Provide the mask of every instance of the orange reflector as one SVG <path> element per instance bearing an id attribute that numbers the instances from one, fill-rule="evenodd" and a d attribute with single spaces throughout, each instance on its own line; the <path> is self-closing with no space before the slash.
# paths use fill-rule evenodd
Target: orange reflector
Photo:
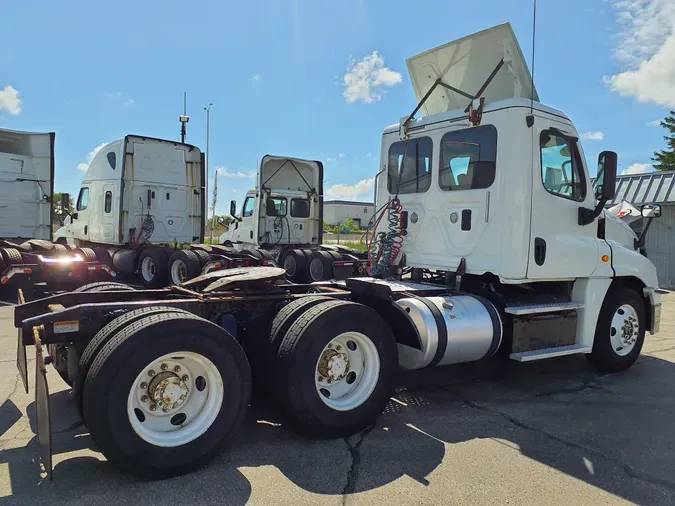
<path id="1" fill-rule="evenodd" d="M 32 274 L 32 269 L 28 268 L 25 268 L 23 271 L 24 274 Z"/>
<path id="2" fill-rule="evenodd" d="M 6 276 L 2 278 L 1 282 L 2 284 L 6 284 L 8 282 L 9 278 L 9 277 Z"/>
<path id="3" fill-rule="evenodd" d="M 605 262 L 605 263 L 609 261 L 609 256 L 607 255 L 603 255 L 601 258 L 602 261 Z"/>

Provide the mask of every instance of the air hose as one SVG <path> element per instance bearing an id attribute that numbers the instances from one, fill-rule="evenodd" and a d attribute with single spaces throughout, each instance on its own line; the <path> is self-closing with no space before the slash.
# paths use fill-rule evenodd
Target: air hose
<path id="1" fill-rule="evenodd" d="M 373 276 L 382 275 L 394 264 L 401 250 L 403 241 L 401 220 L 402 206 L 398 197 L 394 197 L 385 204 L 375 222 L 373 229 L 373 234 L 368 245 L 368 273 Z M 387 230 L 378 233 L 377 229 L 386 214 Z"/>

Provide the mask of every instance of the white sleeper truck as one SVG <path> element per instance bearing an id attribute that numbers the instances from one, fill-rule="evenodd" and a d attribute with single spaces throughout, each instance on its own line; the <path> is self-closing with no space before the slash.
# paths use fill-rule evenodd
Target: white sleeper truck
<path id="1" fill-rule="evenodd" d="M 342 279 L 355 275 L 365 274 L 366 265 L 365 255 L 352 249 L 337 245 L 331 246 L 322 244 L 323 228 L 323 166 L 321 162 L 294 158 L 267 155 L 261 160 L 256 189 L 247 193 L 239 214 L 236 213 L 236 200 L 231 202 L 230 213 L 234 220 L 227 231 L 220 236 L 220 243 L 261 259 L 273 260 L 275 264 L 285 268 L 289 280 L 300 283 L 310 281 L 323 281 L 331 279 Z"/>
<path id="2" fill-rule="evenodd" d="M 252 376 L 292 416 L 300 430 L 329 437 L 349 436 L 372 425 L 390 400 L 399 369 L 421 369 L 500 357 L 522 362 L 582 353 L 602 372 L 624 371 L 637 360 L 647 332 L 658 332 L 662 300 L 654 265 L 638 251 L 639 240 L 628 226 L 603 208 L 614 192 L 618 156 L 608 150 L 600 154 L 598 180 L 594 188 L 573 122 L 562 112 L 540 103 L 511 27 L 507 23 L 459 40 L 407 60 L 422 117 L 407 116 L 384 132 L 376 190 L 378 252 L 369 259 L 372 276 L 302 285 L 286 283 L 284 269 L 264 266 L 214 271 L 168 289 L 66 293 L 15 307 L 19 344 L 17 362 L 27 389 L 26 346 L 35 344 L 37 364 L 36 405 L 39 448 L 46 470 L 51 473 L 48 389 L 43 359 L 44 345 L 64 349 L 77 405 L 96 445 L 112 464 L 131 474 L 163 478 L 189 471 L 209 462 L 242 420 L 249 401 Z M 661 209 L 653 205 L 642 208 L 643 216 L 657 218 Z"/>
<path id="3" fill-rule="evenodd" d="M 190 145 L 172 141 L 128 134 L 125 138 L 106 144 L 92 160 L 83 179 L 73 212 L 54 236 L 55 242 L 92 249 L 99 261 L 111 266 L 115 272 L 127 277 L 137 273 L 142 285 L 151 288 L 163 287 L 171 283 L 177 284 L 214 269 L 256 263 L 254 258 L 240 255 L 228 248 L 202 244 L 204 235 L 205 197 L 203 156 L 199 149 Z"/>
<path id="4" fill-rule="evenodd" d="M 52 243 L 54 164 L 54 150 L 55 134 L 23 132 L 0 129 L 0 288 L 7 285 L 23 287 L 26 293 L 34 291 L 38 285 L 45 288 L 63 288 L 85 283 L 101 276 L 108 277 L 113 273 L 108 267 L 96 261 L 93 252 L 71 249 Z"/>

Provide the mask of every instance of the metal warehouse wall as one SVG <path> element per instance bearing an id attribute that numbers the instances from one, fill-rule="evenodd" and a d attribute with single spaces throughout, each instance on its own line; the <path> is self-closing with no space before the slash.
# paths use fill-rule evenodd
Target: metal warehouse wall
<path id="1" fill-rule="evenodd" d="M 668 289 L 675 289 L 675 205 L 661 205 L 662 212 L 662 216 L 654 220 L 650 228 L 647 233 L 645 244 L 647 256 L 655 265 L 657 269 L 658 278 L 660 287 Z M 639 219 L 637 224 L 640 229 Z"/>
<path id="2" fill-rule="evenodd" d="M 330 225 L 343 224 L 350 218 L 360 221 L 362 227 L 366 226 L 373 215 L 374 209 L 372 205 L 337 204 L 333 204 L 329 202 L 324 202 L 324 221 Z"/>

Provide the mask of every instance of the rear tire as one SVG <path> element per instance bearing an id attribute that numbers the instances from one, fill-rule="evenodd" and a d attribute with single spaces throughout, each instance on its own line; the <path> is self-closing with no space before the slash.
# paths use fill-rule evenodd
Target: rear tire
<path id="1" fill-rule="evenodd" d="M 391 330 L 381 317 L 372 309 L 357 303 L 335 300 L 320 303 L 300 315 L 290 327 L 283 339 L 278 352 L 280 386 L 283 391 L 283 399 L 298 424 L 305 430 L 327 437 L 342 437 L 351 435 L 372 426 L 387 404 L 393 392 L 395 375 L 398 367 L 397 345 Z"/>
<path id="2" fill-rule="evenodd" d="M 159 288 L 165 286 L 168 272 L 167 257 L 164 251 L 159 248 L 151 247 L 143 249 L 138 261 L 138 268 L 142 284 L 147 288 Z"/>
<path id="3" fill-rule="evenodd" d="M 199 259 L 201 267 L 203 268 L 211 259 L 211 257 L 207 251 L 200 249 L 193 249 L 192 252 L 194 252 Z"/>
<path id="4" fill-rule="evenodd" d="M 1 248 L 0 253 L 4 262 L 8 267 L 15 264 L 19 264 L 23 263 L 23 259 L 21 254 L 18 249 L 12 248 Z"/>
<path id="5" fill-rule="evenodd" d="M 315 251 L 309 256 L 307 267 L 307 272 L 310 282 L 316 282 L 331 279 L 333 275 L 333 266 L 334 258 L 329 251 Z"/>
<path id="6" fill-rule="evenodd" d="M 169 275 L 169 280 L 172 285 L 179 285 L 200 275 L 202 267 L 200 260 L 195 251 L 187 250 L 176 250 L 171 256 L 168 263 Z"/>
<path id="7" fill-rule="evenodd" d="M 72 384 L 77 406 L 83 418 L 82 401 L 82 393 L 85 380 L 88 372 L 93 362 L 100 351 L 108 342 L 115 335 L 129 325 L 148 316 L 166 313 L 175 313 L 192 314 L 181 309 L 166 307 L 145 307 L 130 311 L 114 319 L 98 331 L 94 337 L 87 345 L 79 360 L 78 369 L 74 380 Z"/>
<path id="8" fill-rule="evenodd" d="M 84 261 L 87 262 L 96 262 L 97 260 L 97 256 L 93 249 L 89 248 L 79 248 L 73 251 L 76 253 L 80 253 L 82 256 Z"/>
<path id="9" fill-rule="evenodd" d="M 66 254 L 70 251 L 69 248 L 62 244 L 56 243 L 55 243 L 52 250 L 56 255 L 61 255 Z"/>
<path id="10" fill-rule="evenodd" d="M 644 341 L 646 329 L 646 315 L 644 299 L 635 291 L 629 288 L 620 288 L 607 294 L 598 318 L 592 352 L 586 355 L 587 359 L 601 372 L 609 373 L 622 371 L 630 367 L 637 359 L 641 351 Z"/>
<path id="11" fill-rule="evenodd" d="M 134 288 L 124 284 L 115 282 L 97 282 L 93 283 L 90 283 L 77 288 L 72 292 L 96 292 L 119 291 L 134 291 Z"/>
<path id="12" fill-rule="evenodd" d="M 307 258 L 305 252 L 300 249 L 295 249 L 291 250 L 285 250 L 282 254 L 280 260 L 281 266 L 287 271 L 287 277 L 291 282 L 300 283 L 305 283 L 307 280 Z"/>
<path id="13" fill-rule="evenodd" d="M 232 336 L 216 325 L 196 316 L 177 313 L 166 313 L 143 318 L 126 327 L 112 338 L 97 355 L 86 377 L 83 393 L 83 408 L 85 422 L 95 443 L 110 462 L 122 470 L 137 476 L 149 478 L 165 478 L 186 473 L 202 467 L 223 449 L 224 445 L 243 419 L 250 397 L 250 370 L 243 350 Z M 174 373 L 174 366 L 166 370 L 158 366 L 166 362 L 183 364 L 183 368 Z M 161 405 L 164 401 L 171 406 L 166 413 Z"/>

